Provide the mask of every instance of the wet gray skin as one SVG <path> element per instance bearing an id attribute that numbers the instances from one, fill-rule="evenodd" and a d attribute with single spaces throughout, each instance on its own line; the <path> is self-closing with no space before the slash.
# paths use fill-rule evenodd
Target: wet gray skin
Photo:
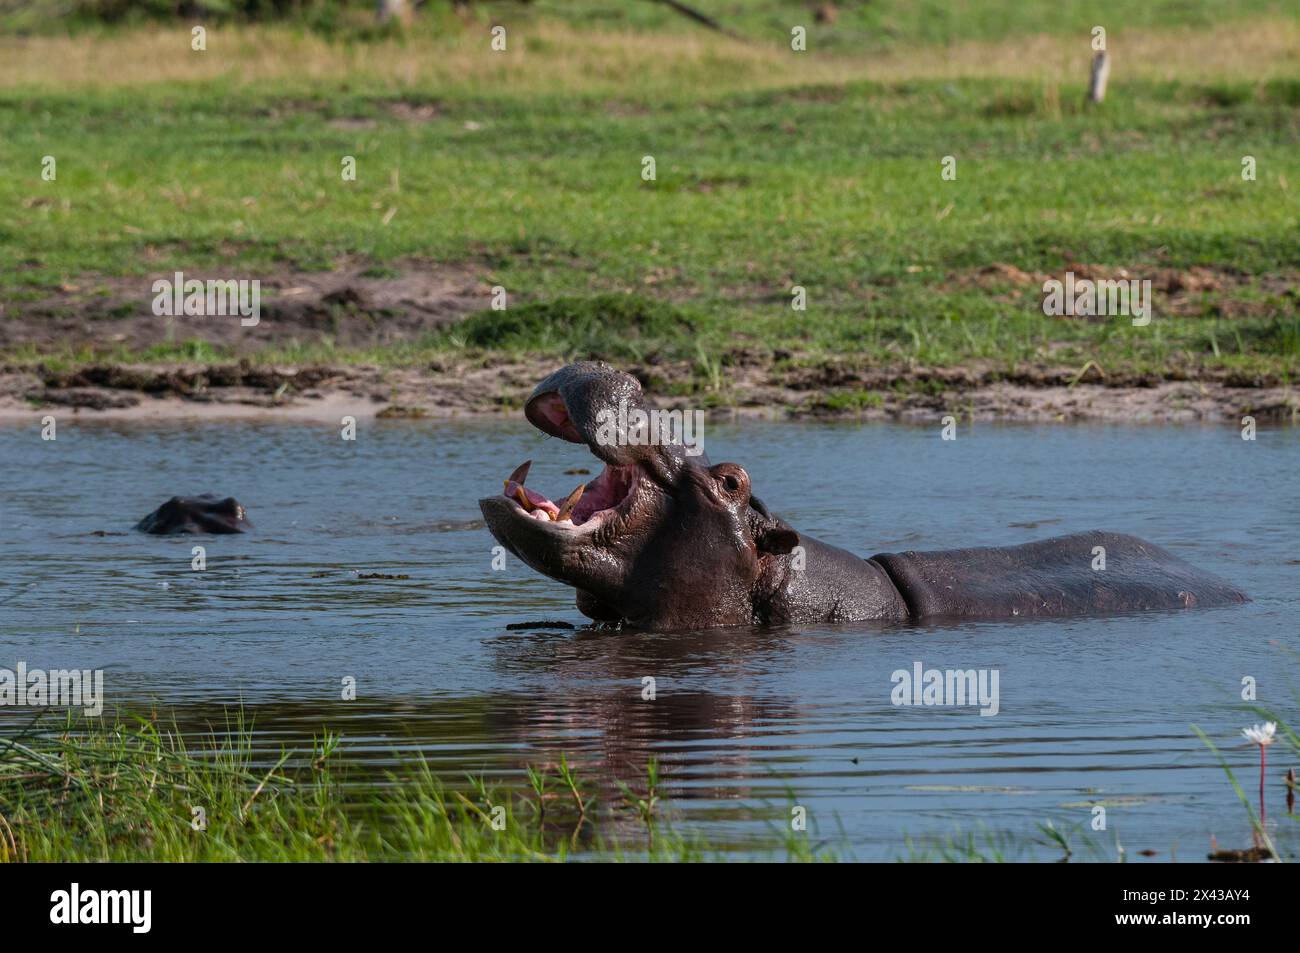
<path id="1" fill-rule="evenodd" d="M 879 555 L 866 559 L 802 535 L 774 515 L 752 492 L 748 473 L 736 463 L 712 464 L 675 443 L 636 446 L 610 437 L 607 415 L 650 409 L 635 378 L 603 363 L 581 362 L 562 367 L 539 384 L 524 407 L 527 420 L 545 433 L 586 446 L 607 465 L 599 476 L 559 504 L 525 486 L 526 464 L 505 481 L 504 492 L 479 500 L 489 530 L 504 547 L 535 570 L 577 589 L 577 608 L 594 620 L 667 631 L 730 625 L 904 620 L 940 617 L 1056 616 L 1217 605 L 1247 601 L 1244 593 L 1154 545 L 1132 536 L 1093 531 L 1018 546 Z M 1097 547 L 1105 550 L 1105 569 L 1097 569 Z"/>
<path id="2" fill-rule="evenodd" d="M 227 534 L 244 532 L 252 528 L 243 506 L 233 497 L 219 498 L 211 494 L 204 494 L 194 497 L 173 497 L 140 521 L 135 528 L 139 531 L 154 535 L 195 534 Z"/>

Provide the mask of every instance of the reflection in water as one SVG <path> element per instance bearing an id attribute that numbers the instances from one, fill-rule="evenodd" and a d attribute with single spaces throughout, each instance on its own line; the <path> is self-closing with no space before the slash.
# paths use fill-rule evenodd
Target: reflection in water
<path id="1" fill-rule="evenodd" d="M 672 635 L 589 632 L 569 637 L 530 637 L 498 640 L 498 669 L 543 676 L 553 684 L 592 685 L 567 692 L 556 706 L 541 698 L 499 709 L 493 727 L 531 750 L 556 749 L 558 739 L 576 739 L 599 776 L 631 783 L 643 777 L 650 758 L 670 758 L 665 775 L 670 787 L 678 776 L 703 780 L 676 790 L 677 796 L 710 799 L 750 796 L 749 778 L 762 773 L 751 750 L 740 742 L 772 725 L 795 720 L 795 703 L 778 695 L 673 689 L 673 680 L 702 666 L 708 669 L 719 683 L 744 686 L 747 674 L 784 652 L 784 635 L 745 628 Z M 767 758 L 783 747 L 775 743 L 764 748 Z"/>
<path id="2" fill-rule="evenodd" d="M 1240 680 L 1251 675 L 1292 723 L 1300 660 L 1279 646 L 1295 646 L 1299 433 L 1273 430 L 1245 449 L 1232 430 L 988 427 L 944 445 L 928 429 L 752 423 L 708 432 L 710 458 L 743 462 L 766 501 L 802 531 L 859 552 L 1009 544 L 1087 528 L 1138 533 L 1243 586 L 1256 600 L 1244 608 L 1094 619 L 893 627 L 845 626 L 763 631 L 744 628 L 669 635 L 593 631 L 574 610 L 572 592 L 513 562 L 497 573 L 474 500 L 500 486 L 501 462 L 533 457 L 536 482 L 563 486 L 565 469 L 589 464 L 585 449 L 544 440 L 521 423 L 378 422 L 354 444 L 342 445 L 332 427 L 224 425 L 153 427 L 72 423 L 52 447 L 24 431 L 0 428 L 0 667 L 102 668 L 111 705 L 162 712 L 189 733 L 222 730 L 231 711 L 243 710 L 267 759 L 331 731 L 342 734 L 351 785 L 383 784 L 422 756 L 450 786 L 467 786 L 466 775 L 523 785 L 523 767 L 570 759 L 605 803 L 619 801 L 619 780 L 637 790 L 653 757 L 677 818 L 712 841 L 750 845 L 788 814 L 787 791 L 808 809 L 814 827 L 863 858 L 897 857 L 907 836 L 982 830 L 1030 832 L 1038 822 L 1085 823 L 1099 800 L 1132 859 L 1147 847 L 1160 859 L 1202 859 L 1211 834 L 1225 844 L 1249 840 L 1247 821 L 1215 760 L 1187 726 L 1202 726 L 1240 771 L 1250 772 L 1256 754 L 1236 743 L 1240 726 L 1259 719 L 1241 708 Z M 190 570 L 192 539 L 157 539 L 129 532 L 130 525 L 171 495 L 209 491 L 240 498 L 258 529 L 246 536 L 206 539 L 208 570 Z M 972 708 L 893 708 L 890 673 L 920 661 L 927 667 L 998 670 L 1001 713 L 982 719 Z M 506 628 L 533 619 L 566 619 L 578 629 Z M 0 732 L 26 720 L 25 712 L 0 708 Z M 1294 851 L 1295 825 L 1280 822 L 1275 836 Z M 357 700 L 341 700 L 343 679 L 356 679 Z"/>

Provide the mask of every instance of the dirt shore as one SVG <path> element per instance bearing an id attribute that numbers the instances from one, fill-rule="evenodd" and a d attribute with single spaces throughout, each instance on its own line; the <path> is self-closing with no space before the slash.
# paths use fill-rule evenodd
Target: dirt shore
<path id="1" fill-rule="evenodd" d="M 63 355 L 65 359 L 0 359 L 0 419 L 17 420 L 74 414 L 89 419 L 223 419 L 257 417 L 337 421 L 340 417 L 441 418 L 516 410 L 540 379 L 562 362 L 558 357 L 507 357 L 498 352 L 455 351 L 417 365 L 342 363 L 291 367 L 270 365 L 258 354 L 327 345 L 351 354 L 382 353 L 422 342 L 487 306 L 492 286 L 482 262 L 440 263 L 412 257 L 380 267 L 361 259 L 341 259 L 325 272 L 286 270 L 261 277 L 266 292 L 259 324 L 246 328 L 234 319 L 162 319 L 153 312 L 152 281 L 172 274 L 119 277 L 89 275 L 28 301 L 0 301 L 0 355 Z M 1190 364 L 1153 373 L 1090 363 L 1083 368 L 1045 362 L 1008 369 L 1005 363 L 969 361 L 956 366 L 928 367 L 851 355 L 802 354 L 743 347 L 720 356 L 719 369 L 707 380 L 692 361 L 653 360 L 627 367 L 664 406 L 704 408 L 715 414 L 937 420 L 946 415 L 972 420 L 1238 423 L 1247 414 L 1262 422 L 1300 422 L 1300 398 L 1284 375 L 1259 376 Z M 1162 315 L 1198 314 L 1211 302 L 1227 320 L 1287 309 L 1300 275 L 1286 274 L 1257 281 L 1229 270 L 1157 270 L 1154 281 Z M 1016 296 L 1052 277 L 1000 264 L 950 274 L 946 280 L 953 286 L 1005 299 L 1009 308 L 1024 306 Z M 222 362 L 126 364 L 114 361 L 111 353 L 139 353 L 176 340 L 195 341 L 228 358 Z M 1069 268 L 1084 277 L 1124 279 L 1128 271 L 1076 263 Z M 190 278 L 221 277 L 197 270 Z M 105 355 L 86 364 L 84 354 Z"/>
<path id="2" fill-rule="evenodd" d="M 1275 382 L 1232 379 L 1165 380 L 1119 375 L 1107 378 L 1097 369 L 1038 367 L 1012 374 L 990 367 L 932 368 L 862 368 L 849 362 L 775 363 L 756 360 L 727 366 L 711 388 L 702 385 L 690 363 L 628 366 L 661 405 L 706 409 L 715 416 L 743 415 L 868 419 L 938 420 L 949 413 L 961 420 L 1239 423 L 1246 414 L 1263 423 L 1300 423 L 1300 392 Z M 82 419 L 143 420 L 271 418 L 334 421 L 342 417 L 394 419 L 445 418 L 515 411 L 542 377 L 561 362 L 541 357 L 529 359 L 468 359 L 408 368 L 367 365 L 279 367 L 249 363 L 144 365 L 94 364 L 71 370 L 51 370 L 38 365 L 0 367 L 0 420 L 17 421 L 74 415 Z"/>
<path id="3" fill-rule="evenodd" d="M 156 272 L 132 277 L 89 275 L 45 292 L 31 301 L 8 301 L 0 293 L 0 353 L 28 346 L 42 353 L 121 347 L 133 351 L 180 340 L 195 340 L 239 354 L 252 354 L 269 345 L 329 343 L 341 347 L 379 348 L 413 341 L 488 305 L 490 290 L 478 267 L 468 264 L 440 264 L 408 259 L 380 269 L 366 262 L 344 259 L 327 271 L 283 270 L 258 276 L 261 297 L 258 324 L 246 327 L 238 318 L 202 318 L 154 314 L 154 280 L 176 281 L 176 272 Z M 198 269 L 183 273 L 183 278 L 207 282 L 231 277 L 218 271 Z"/>

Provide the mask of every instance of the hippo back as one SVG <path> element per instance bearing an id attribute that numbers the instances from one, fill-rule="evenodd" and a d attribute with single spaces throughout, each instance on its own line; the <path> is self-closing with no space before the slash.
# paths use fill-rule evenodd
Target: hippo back
<path id="1" fill-rule="evenodd" d="M 957 617 L 1057 616 L 1221 605 L 1248 601 L 1247 596 L 1224 580 L 1201 571 L 1158 546 L 1132 536 L 1092 531 L 1011 547 L 990 547 L 928 552 L 883 553 L 872 558 L 885 569 L 907 604 L 912 618 L 944 616 Z M 1099 558 L 1098 547 L 1104 548 L 1104 569 Z"/>

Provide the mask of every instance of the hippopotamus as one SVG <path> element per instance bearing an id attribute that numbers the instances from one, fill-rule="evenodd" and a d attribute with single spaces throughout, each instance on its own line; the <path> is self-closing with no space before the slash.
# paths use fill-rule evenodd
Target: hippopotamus
<path id="1" fill-rule="evenodd" d="M 683 630 L 718 626 L 1063 616 L 1227 605 L 1247 601 L 1246 595 L 1228 582 L 1200 570 L 1158 546 L 1130 535 L 1093 530 L 1015 546 L 876 554 L 868 559 L 801 534 L 777 516 L 753 493 L 749 474 L 736 462 L 715 464 L 686 441 L 646 441 L 644 421 L 652 409 L 635 378 L 601 362 L 579 362 L 562 367 L 539 383 L 523 408 L 527 420 L 543 433 L 586 446 L 605 465 L 601 473 L 557 504 L 525 484 L 528 463 L 513 471 L 501 492 L 478 501 L 489 530 L 505 549 L 539 572 L 576 589 L 577 608 L 592 620 L 652 630 Z"/>
<path id="2" fill-rule="evenodd" d="M 140 521 L 135 528 L 140 531 L 156 535 L 189 534 L 227 534 L 244 532 L 253 527 L 247 518 L 245 508 L 233 497 L 219 498 L 211 494 L 203 494 L 195 497 L 173 497 Z"/>

